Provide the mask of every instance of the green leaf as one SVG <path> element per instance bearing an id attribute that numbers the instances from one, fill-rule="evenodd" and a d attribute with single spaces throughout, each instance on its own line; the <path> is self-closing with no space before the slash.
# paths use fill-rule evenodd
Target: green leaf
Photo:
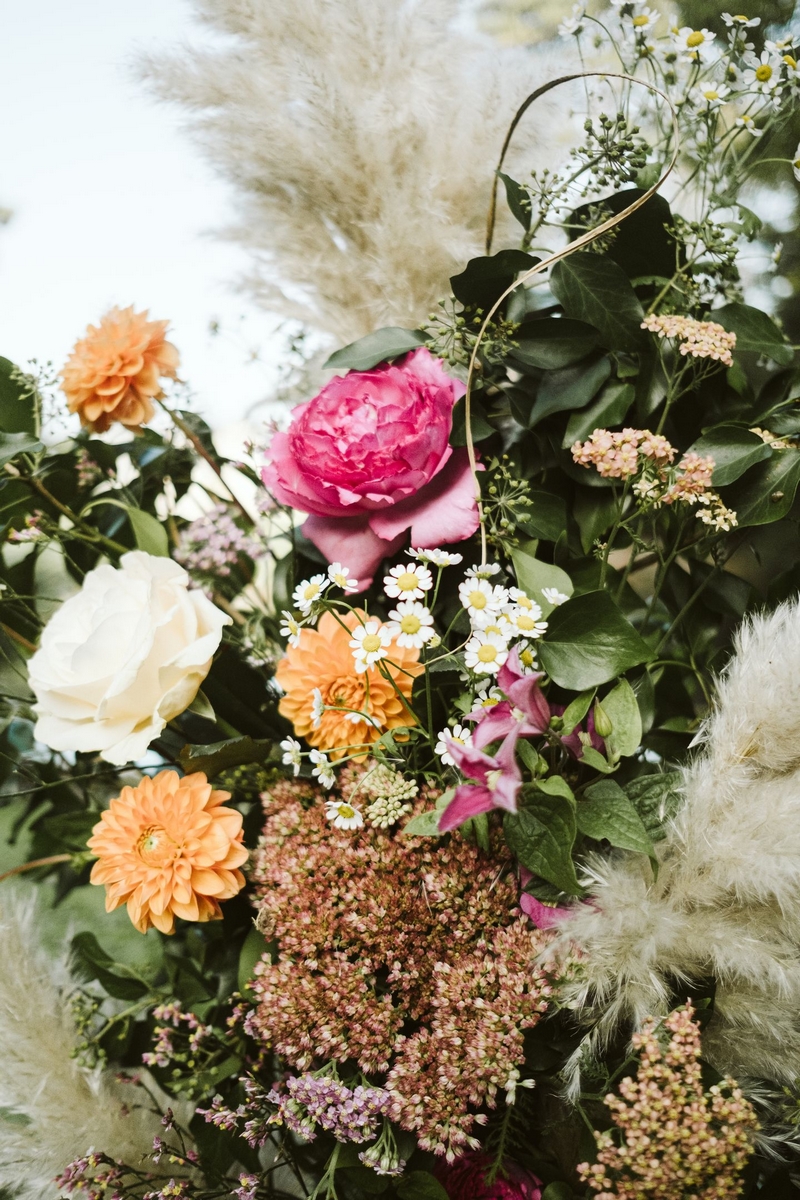
<path id="1" fill-rule="evenodd" d="M 532 504 L 525 510 L 526 514 L 519 524 L 522 528 L 533 537 L 556 542 L 567 524 L 566 504 L 562 497 L 539 489 L 529 489 L 527 494 Z"/>
<path id="2" fill-rule="evenodd" d="M 464 271 L 452 277 L 450 282 L 454 297 L 467 307 L 476 307 L 487 311 L 515 280 L 520 273 L 532 267 L 540 260 L 520 250 L 506 249 L 492 256 L 480 256 L 469 261 Z"/>
<path id="3" fill-rule="evenodd" d="M 253 978 L 256 965 L 269 949 L 269 944 L 263 934 L 254 925 L 248 933 L 242 945 L 239 957 L 237 976 L 237 986 L 239 991 L 243 993 Z"/>
<path id="4" fill-rule="evenodd" d="M 681 787 L 683 778 L 679 772 L 674 771 L 641 776 L 629 782 L 625 788 L 626 793 L 636 809 L 648 834 L 653 841 L 661 840 L 665 835 L 665 827 L 669 820 L 676 814 L 682 803 Z"/>
<path id="5" fill-rule="evenodd" d="M 562 776 L 554 775 L 547 778 L 537 780 L 535 785 L 538 790 L 550 796 L 560 796 L 574 803 L 574 794 L 565 779 Z"/>
<path id="6" fill-rule="evenodd" d="M 605 356 L 590 363 L 548 372 L 542 379 L 536 400 L 528 417 L 528 428 L 532 428 L 551 413 L 583 408 L 590 402 L 609 377 L 611 370 L 610 360 Z"/>
<path id="7" fill-rule="evenodd" d="M 539 656 L 544 669 L 558 685 L 573 691 L 583 691 L 609 681 L 634 666 L 652 659 L 653 653 L 622 613 L 609 594 L 604 591 L 593 591 L 571 599 L 551 614 L 545 638 L 539 643 Z"/>
<path id="8" fill-rule="evenodd" d="M 395 1184 L 395 1189 L 402 1200 L 448 1200 L 448 1194 L 442 1185 L 433 1175 L 426 1171 L 416 1170 L 404 1174 Z"/>
<path id="9" fill-rule="evenodd" d="M 499 177 L 504 183 L 507 201 L 510 211 L 526 232 L 530 229 L 532 217 L 532 206 L 530 194 L 518 182 L 508 175 L 498 171 Z"/>
<path id="10" fill-rule="evenodd" d="M 75 934 L 70 945 L 70 961 L 73 972 L 80 978 L 88 982 L 96 980 L 111 997 L 122 1000 L 136 1000 L 147 994 L 149 990 L 148 985 L 142 980 L 126 965 L 118 963 L 101 948 L 94 934 L 88 931 Z"/>
<path id="11" fill-rule="evenodd" d="M 568 448 L 576 441 L 583 441 L 599 428 L 611 428 L 622 423 L 635 397 L 635 387 L 631 384 L 624 384 L 618 381 L 608 383 L 602 390 L 596 401 L 583 412 L 576 412 L 570 417 L 562 443 L 562 448 Z"/>
<path id="12" fill-rule="evenodd" d="M 557 566 L 542 562 L 535 557 L 537 542 L 533 540 L 521 544 L 512 550 L 511 555 L 518 584 L 530 597 L 539 603 L 545 616 L 552 612 L 555 606 L 548 602 L 542 593 L 542 588 L 555 588 L 567 596 L 571 596 L 573 592 L 573 584 L 567 573 Z"/>
<path id="13" fill-rule="evenodd" d="M 575 728 L 586 716 L 594 698 L 596 689 L 592 688 L 583 692 L 572 701 L 566 708 L 562 716 L 562 724 L 559 734 L 565 737 L 572 733 Z"/>
<path id="14" fill-rule="evenodd" d="M 582 321 L 554 317 L 539 319 L 523 324 L 514 336 L 515 345 L 509 352 L 509 357 L 517 364 L 534 369 L 556 370 L 575 365 L 598 345 L 598 332 L 592 326 Z"/>
<path id="15" fill-rule="evenodd" d="M 768 524 L 786 516 L 792 506 L 800 479 L 800 452 L 794 449 L 773 451 L 772 458 L 757 465 L 725 495 L 725 503 L 735 511 L 740 527 Z"/>
<path id="16" fill-rule="evenodd" d="M 496 432 L 495 428 L 487 421 L 485 411 L 477 396 L 473 396 L 471 402 L 471 430 L 474 443 L 484 440 Z M 465 401 L 462 396 L 455 404 L 452 411 L 452 426 L 449 440 L 451 445 L 455 447 L 467 445 L 466 430 L 466 410 Z"/>
<path id="17" fill-rule="evenodd" d="M 127 511 L 138 549 L 154 556 L 169 557 L 169 543 L 166 529 L 155 516 L 143 510 L 130 506 Z"/>
<path id="18" fill-rule="evenodd" d="M 184 745 L 178 757 L 181 767 L 188 773 L 201 772 L 212 778 L 229 768 L 241 765 L 264 762 L 269 756 L 273 743 L 268 740 L 257 740 L 248 735 L 207 745 Z"/>
<path id="19" fill-rule="evenodd" d="M 27 389 L 14 378 L 15 366 L 8 358 L 0 357 L 0 429 L 10 433 L 24 433 L 35 436 L 37 431 L 37 419 L 33 397 L 23 395 Z"/>
<path id="20" fill-rule="evenodd" d="M 542 1200 L 575 1200 L 575 1195 L 571 1188 L 567 1183 L 558 1181 L 549 1184 L 542 1194 Z"/>
<path id="21" fill-rule="evenodd" d="M 504 819 L 504 831 L 507 844 L 522 865 L 570 895 L 577 895 L 581 892 L 571 855 L 577 832 L 574 802 L 561 795 L 545 796 L 538 790 L 517 814 L 507 813 Z"/>
<path id="22" fill-rule="evenodd" d="M 643 309 L 629 280 L 620 266 L 605 256 L 579 250 L 556 264 L 551 272 L 550 281 L 551 290 L 563 307 L 566 316 L 588 322 L 599 331 L 601 344 L 610 349 L 635 351 L 643 342 L 643 332 L 640 328 L 643 317 Z"/>
<path id="23" fill-rule="evenodd" d="M 669 204 L 663 196 L 655 194 L 640 208 L 630 215 L 615 229 L 613 241 L 605 253 L 606 257 L 619 265 L 631 280 L 653 275 L 671 278 L 676 267 L 676 239 L 669 229 L 672 224 L 672 216 Z M 640 197 L 649 185 L 627 188 L 603 199 L 601 207 L 610 214 L 616 215 Z M 598 223 L 592 212 L 596 207 L 596 200 L 579 207 L 568 219 L 569 227 L 580 225 L 588 228 Z M 659 179 L 660 169 L 653 164 L 655 172 L 654 183 Z"/>
<path id="24" fill-rule="evenodd" d="M 583 746 L 580 762 L 603 774 L 611 774 L 617 769 L 615 765 L 611 763 L 599 752 L 591 746 Z"/>
<path id="25" fill-rule="evenodd" d="M 634 692 L 628 681 L 623 679 L 617 685 L 602 701 L 603 709 L 612 724 L 612 731 L 604 740 L 609 759 L 613 761 L 633 755 L 639 747 L 642 739 L 642 722 L 638 703 Z"/>
<path id="26" fill-rule="evenodd" d="M 581 544 L 584 554 L 589 554 L 596 540 L 611 527 L 618 512 L 619 502 L 613 492 L 580 487 L 576 491 L 572 512 L 579 526 Z"/>
<path id="27" fill-rule="evenodd" d="M 0 433 L 0 465 L 4 465 L 23 453 L 34 453 L 44 449 L 44 444 L 34 436 L 25 432 L 16 432 L 12 433 Z"/>
<path id="28" fill-rule="evenodd" d="M 324 369 L 330 368 L 337 369 L 345 368 L 360 371 L 366 371 L 385 361 L 398 357 L 425 344 L 426 336 L 417 330 L 409 330 L 397 327 L 384 327 L 332 353 L 323 365 Z"/>
<path id="29" fill-rule="evenodd" d="M 736 347 L 734 353 L 751 353 L 767 355 L 780 366 L 790 366 L 794 360 L 794 351 L 787 343 L 783 334 L 767 314 L 758 309 L 738 302 L 733 302 L 713 311 L 712 318 L 728 331 L 736 334 Z"/>
<path id="30" fill-rule="evenodd" d="M 715 487 L 723 487 L 733 482 L 756 463 L 771 457 L 773 453 L 772 448 L 758 436 L 746 429 L 730 425 L 722 425 L 709 430 L 690 447 L 690 452 L 713 457 L 715 464 L 712 481 Z"/>
<path id="31" fill-rule="evenodd" d="M 439 821 L 444 811 L 455 795 L 455 788 L 449 788 L 437 799 L 434 809 L 417 815 L 409 820 L 402 828 L 402 833 L 410 836 L 423 837 L 438 837 L 442 835 L 439 829 Z"/>
<path id="32" fill-rule="evenodd" d="M 581 833 L 596 840 L 606 839 L 612 846 L 645 854 L 655 862 L 654 846 L 636 809 L 624 791 L 613 780 L 602 780 L 587 789 L 584 800 L 577 805 L 576 812 L 577 826 Z"/>

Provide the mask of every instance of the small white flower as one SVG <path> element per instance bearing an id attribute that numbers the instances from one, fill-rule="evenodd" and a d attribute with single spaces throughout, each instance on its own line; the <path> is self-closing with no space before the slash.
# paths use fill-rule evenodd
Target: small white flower
<path id="1" fill-rule="evenodd" d="M 365 672 L 372 665 L 386 656 L 387 650 L 391 643 L 392 637 L 388 629 L 377 618 L 370 618 L 362 625 L 356 626 L 349 644 L 352 651 L 357 672 Z"/>
<path id="2" fill-rule="evenodd" d="M 426 591 L 430 590 L 433 585 L 433 578 L 429 569 L 423 565 L 401 564 L 392 568 L 388 575 L 384 577 L 384 593 L 391 598 L 412 600 L 421 599 Z"/>
<path id="3" fill-rule="evenodd" d="M 332 788 L 336 781 L 333 768 L 328 759 L 326 754 L 316 749 L 311 749 L 309 756 L 310 761 L 314 764 L 312 772 L 313 776 L 317 777 L 321 785 L 326 788 Z"/>
<path id="4" fill-rule="evenodd" d="M 709 61 L 714 52 L 714 42 L 716 35 L 707 29 L 695 30 L 687 26 L 673 31 L 672 36 L 675 47 L 681 54 L 681 61 L 695 63 Z"/>
<path id="5" fill-rule="evenodd" d="M 463 606 L 472 619 L 485 620 L 498 617 L 508 599 L 508 591 L 501 587 L 491 585 L 486 579 L 473 577 L 465 580 L 459 587 L 459 597 Z"/>
<path id="6" fill-rule="evenodd" d="M 330 582 L 326 575 L 318 574 L 307 580 L 300 583 L 294 590 L 293 599 L 295 606 L 305 615 L 309 614 L 315 602 L 319 600 Z"/>
<path id="7" fill-rule="evenodd" d="M 556 587 L 546 587 L 541 589 L 542 596 L 548 604 L 556 607 L 566 602 L 570 598 L 567 594 L 560 592 Z"/>
<path id="8" fill-rule="evenodd" d="M 661 14 L 648 8 L 644 8 L 639 12 L 634 12 L 630 14 L 631 23 L 634 31 L 638 35 L 642 35 L 654 28 L 658 21 Z"/>
<path id="9" fill-rule="evenodd" d="M 336 586 L 347 592 L 352 592 L 357 590 L 358 586 L 358 581 L 351 577 L 349 567 L 345 566 L 338 562 L 329 565 L 327 573 L 331 583 Z"/>
<path id="10" fill-rule="evenodd" d="M 406 552 L 422 563 L 428 562 L 439 567 L 443 567 L 452 565 L 456 565 L 462 562 L 462 555 L 445 551 L 440 549 L 411 549 Z"/>
<path id="11" fill-rule="evenodd" d="M 300 643 L 301 625 L 289 611 L 281 610 L 282 621 L 280 627 L 280 634 L 286 638 L 290 646 L 296 647 Z"/>
<path id="12" fill-rule="evenodd" d="M 311 720 L 312 724 L 312 728 L 316 730 L 320 727 L 322 717 L 325 710 L 325 706 L 320 688 L 314 688 L 312 692 Z"/>
<path id="13" fill-rule="evenodd" d="M 743 74 L 743 82 L 746 88 L 764 95 L 769 95 L 780 83 L 781 60 L 773 56 L 767 51 L 763 51 L 760 58 L 754 54 L 748 55 L 746 61 L 748 68 Z"/>
<path id="14" fill-rule="evenodd" d="M 294 775 L 297 776 L 300 769 L 302 752 L 300 743 L 291 737 L 288 737 L 280 742 L 280 747 L 284 752 L 282 758 L 282 763 L 288 766 L 292 766 Z"/>
<path id="15" fill-rule="evenodd" d="M 541 610 L 537 605 L 535 611 L 521 606 L 515 606 L 505 613 L 506 618 L 509 623 L 514 634 L 529 639 L 537 639 L 543 636 L 547 629 L 547 622 L 536 618 L 541 618 Z"/>
<path id="16" fill-rule="evenodd" d="M 774 40 L 766 40 L 764 44 L 766 50 L 774 54 L 782 55 L 793 50 L 796 38 L 789 36 L 785 38 Z"/>
<path id="17" fill-rule="evenodd" d="M 390 620 L 386 627 L 389 631 L 392 639 L 399 646 L 419 649 L 434 636 L 433 617 L 428 608 L 418 601 L 405 600 L 398 603 L 397 608 L 389 613 Z"/>
<path id="18" fill-rule="evenodd" d="M 439 733 L 437 742 L 434 748 L 436 753 L 441 759 L 442 763 L 446 765 L 455 766 L 455 761 L 449 753 L 449 746 L 454 742 L 464 746 L 472 745 L 472 732 L 468 727 L 457 724 L 451 729 L 444 729 Z"/>
<path id="19" fill-rule="evenodd" d="M 360 811 L 348 802 L 341 800 L 337 801 L 329 800 L 326 804 L 326 817 L 337 829 L 352 830 L 362 827 L 364 823 L 363 817 Z"/>
<path id="20" fill-rule="evenodd" d="M 747 17 L 740 15 L 732 15 L 728 13 L 722 13 L 721 18 L 726 26 L 743 29 L 748 28 L 754 28 L 760 25 L 761 21 L 760 17 L 748 19 Z"/>
<path id="21" fill-rule="evenodd" d="M 482 685 L 476 692 L 474 698 L 473 705 L 485 708 L 490 708 L 503 701 L 503 694 L 498 687 L 491 685 L 487 682 Z"/>
<path id="22" fill-rule="evenodd" d="M 690 98 L 697 109 L 713 110 L 720 107 L 724 102 L 730 91 L 726 85 L 720 84 L 705 83 L 691 91 Z"/>
<path id="23" fill-rule="evenodd" d="M 527 610 L 536 619 L 540 618 L 542 614 L 540 605 L 529 597 L 526 592 L 516 587 L 511 587 L 509 591 L 510 600 L 514 602 L 513 606 L 508 606 Z"/>
<path id="24" fill-rule="evenodd" d="M 476 578 L 487 579 L 499 573 L 501 569 L 500 565 L 496 563 L 489 563 L 491 564 L 474 565 L 465 571 L 467 578 Z"/>
<path id="25" fill-rule="evenodd" d="M 572 15 L 562 21 L 558 27 L 558 35 L 563 38 L 567 38 L 571 36 L 578 36 L 584 31 L 585 27 L 583 20 L 585 14 L 583 5 L 578 3 L 573 6 Z"/>
<path id="26" fill-rule="evenodd" d="M 465 665 L 477 674 L 495 674 L 505 662 L 508 656 L 508 648 L 506 640 L 497 633 L 477 630 L 465 647 Z"/>
<path id="27" fill-rule="evenodd" d="M 524 673 L 531 673 L 537 669 L 537 662 L 535 646 L 528 642 L 519 642 L 516 647 L 518 654 L 520 665 L 522 666 Z"/>
<path id="28" fill-rule="evenodd" d="M 757 138 L 763 135 L 764 130 L 756 125 L 754 118 L 748 114 L 743 114 L 735 119 L 735 125 L 747 130 L 752 136 Z"/>

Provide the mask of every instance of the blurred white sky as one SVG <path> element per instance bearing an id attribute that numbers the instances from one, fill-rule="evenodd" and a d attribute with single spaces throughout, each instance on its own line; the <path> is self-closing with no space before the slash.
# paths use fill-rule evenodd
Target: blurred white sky
<path id="1" fill-rule="evenodd" d="M 186 37 L 201 37 L 181 0 L 0 0 L 0 37 L 4 61 L 0 77 L 0 206 L 14 210 L 10 224 L 0 227 L 0 353 L 22 364 L 34 357 L 61 366 L 76 338 L 113 303 L 151 309 L 151 317 L 168 318 L 182 357 L 182 374 L 196 390 L 195 406 L 216 428 L 236 421 L 267 392 L 275 377 L 276 339 L 269 337 L 276 323 L 233 292 L 233 282 L 245 264 L 244 255 L 207 233 L 225 222 L 231 197 L 193 148 L 174 110 L 156 103 L 132 77 L 130 62 L 137 49 L 169 46 Z M 213 338 L 208 330 L 211 318 L 220 320 L 223 333 Z M 261 351 L 261 361 L 248 361 L 252 349 Z"/>

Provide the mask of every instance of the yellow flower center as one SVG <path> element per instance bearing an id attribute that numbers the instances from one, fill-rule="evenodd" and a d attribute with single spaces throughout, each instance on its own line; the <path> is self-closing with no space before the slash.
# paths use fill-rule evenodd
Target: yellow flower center
<path id="1" fill-rule="evenodd" d="M 376 634 L 368 634 L 363 638 L 362 647 L 367 653 L 373 653 L 379 650 L 382 645 L 381 638 Z"/>
<path id="2" fill-rule="evenodd" d="M 773 74 L 772 67 L 768 64 L 761 64 L 755 71 L 755 77 L 760 82 L 764 82 L 769 81 Z"/>
<path id="3" fill-rule="evenodd" d="M 636 28 L 648 25 L 649 17 L 645 15 L 634 16 L 632 24 Z"/>
<path id="4" fill-rule="evenodd" d="M 719 99 L 719 94 L 715 89 L 704 90 L 703 95 L 707 101 L 713 101 Z"/>
<path id="5" fill-rule="evenodd" d="M 315 598 L 319 591 L 319 584 L 308 584 L 305 588 L 303 592 L 304 599 L 309 600 Z"/>
<path id="6" fill-rule="evenodd" d="M 516 621 L 517 627 L 520 629 L 529 631 L 534 629 L 536 623 L 532 617 L 526 614 L 521 614 L 517 616 Z"/>
<path id="7" fill-rule="evenodd" d="M 340 803 L 337 808 L 338 815 L 346 819 L 350 819 L 355 816 L 355 809 L 347 803 Z"/>
<path id="8" fill-rule="evenodd" d="M 481 610 L 485 608 L 487 604 L 487 597 L 481 590 L 475 589 L 469 593 L 469 606 L 473 608 Z"/>
<path id="9" fill-rule="evenodd" d="M 174 859 L 180 849 L 161 826 L 153 825 L 142 831 L 137 840 L 136 847 L 139 856 L 146 865 L 154 867 L 161 867 Z"/>
<path id="10" fill-rule="evenodd" d="M 490 792 L 494 792 L 496 789 L 502 775 L 502 770 L 497 769 L 487 772 L 486 781 L 487 787 Z"/>
<path id="11" fill-rule="evenodd" d="M 704 34 L 700 31 L 693 31 L 688 37 L 686 42 L 687 48 L 694 48 L 700 45 L 702 45 L 705 40 Z"/>
<path id="12" fill-rule="evenodd" d="M 483 663 L 490 663 L 496 661 L 497 657 L 497 648 L 491 643 L 485 643 L 480 646 L 477 655 L 478 660 Z"/>
<path id="13" fill-rule="evenodd" d="M 739 15 L 734 15 L 733 20 L 744 23 L 748 22 L 748 18 L 744 15 L 738 14 Z"/>
<path id="14" fill-rule="evenodd" d="M 520 661 L 524 666 L 529 667 L 533 666 L 535 661 L 534 656 L 530 649 L 525 649 L 519 654 Z"/>
<path id="15" fill-rule="evenodd" d="M 516 603 L 520 608 L 532 609 L 533 603 L 529 597 L 525 595 L 522 595 L 517 598 Z"/>
<path id="16" fill-rule="evenodd" d="M 414 614 L 406 614 L 401 620 L 400 625 L 401 631 L 405 634 L 413 635 L 419 632 L 421 626 L 421 622 L 418 616 Z"/>
<path id="17" fill-rule="evenodd" d="M 790 69 L 795 70 L 797 67 L 797 61 L 790 55 L 788 54 L 783 56 L 783 61 Z"/>
<path id="18" fill-rule="evenodd" d="M 419 581 L 417 576 L 414 572 L 406 571 L 397 577 L 397 586 L 400 591 L 414 591 L 418 586 Z"/>

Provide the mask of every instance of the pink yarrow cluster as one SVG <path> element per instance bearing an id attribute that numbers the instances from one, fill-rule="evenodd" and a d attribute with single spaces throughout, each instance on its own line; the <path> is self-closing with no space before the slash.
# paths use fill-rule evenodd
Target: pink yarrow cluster
<path id="1" fill-rule="evenodd" d="M 664 436 L 645 430 L 626 428 L 618 432 L 613 432 L 606 429 L 596 429 L 585 443 L 575 442 L 571 449 L 574 461 L 583 466 L 594 466 L 602 477 L 628 479 L 640 472 L 643 460 L 651 460 L 658 465 L 672 464 L 676 452 Z"/>
<path id="2" fill-rule="evenodd" d="M 720 324 L 710 321 L 699 321 L 689 317 L 672 314 L 657 315 L 649 314 L 640 326 L 661 338 L 679 340 L 679 351 L 681 355 L 717 361 L 726 366 L 732 366 L 732 353 L 736 345 L 736 335 L 725 330 Z"/>
<path id="3" fill-rule="evenodd" d="M 658 1035 L 656 1019 L 648 1018 L 632 1041 L 641 1058 L 636 1076 L 622 1080 L 618 1096 L 612 1093 L 604 1098 L 622 1138 L 618 1147 L 611 1133 L 594 1133 L 599 1150 L 596 1164 L 579 1164 L 579 1175 L 597 1195 L 595 1200 L 673 1200 L 678 1196 L 690 1196 L 698 1200 L 733 1200 L 741 1194 L 741 1173 L 752 1151 L 752 1134 L 757 1124 L 753 1108 L 731 1078 L 704 1091 L 700 1061 L 701 1049 L 700 1032 L 691 1004 L 672 1012 L 662 1023 L 670 1039 L 665 1047 Z"/>

